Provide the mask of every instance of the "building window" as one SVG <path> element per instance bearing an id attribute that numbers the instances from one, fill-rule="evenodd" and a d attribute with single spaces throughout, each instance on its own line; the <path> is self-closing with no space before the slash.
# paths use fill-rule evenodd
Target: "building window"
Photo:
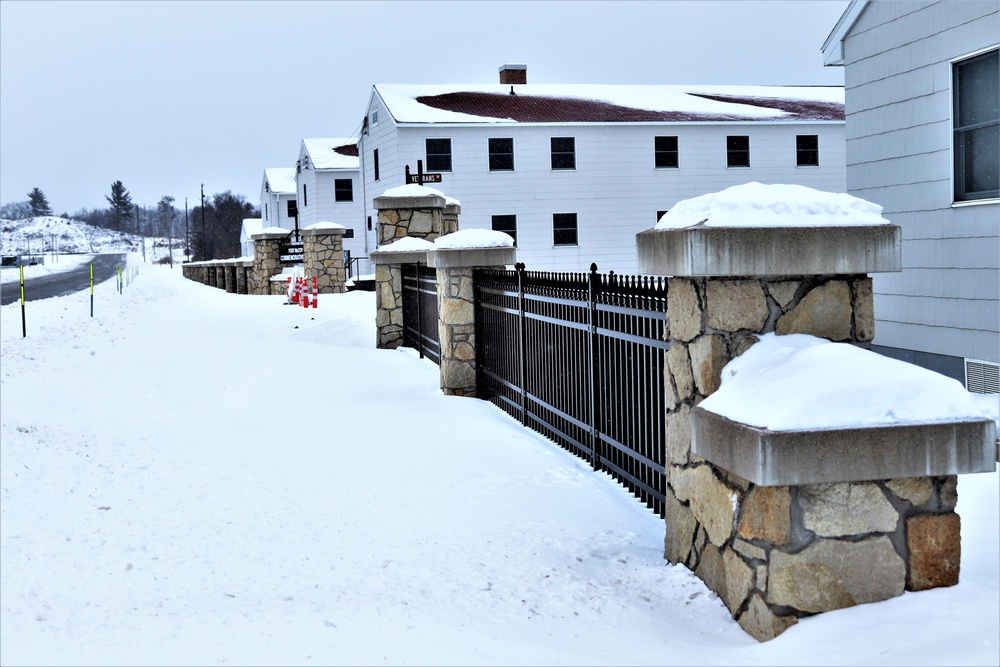
<path id="1" fill-rule="evenodd" d="M 514 171 L 513 138 L 488 138 L 489 166 L 489 171 Z"/>
<path id="2" fill-rule="evenodd" d="M 297 218 L 297 204 L 296 200 L 287 200 L 287 216 L 290 218 Z"/>
<path id="3" fill-rule="evenodd" d="M 426 157 L 426 167 L 429 172 L 448 172 L 452 171 L 452 159 L 451 138 L 425 139 Z"/>
<path id="4" fill-rule="evenodd" d="M 656 136 L 654 139 L 654 158 L 655 168 L 678 168 L 679 164 L 678 149 L 678 136 Z"/>
<path id="5" fill-rule="evenodd" d="M 968 201 L 1000 197 L 1000 83 L 999 50 L 993 50 L 953 64 L 954 172 L 954 201 Z"/>
<path id="6" fill-rule="evenodd" d="M 373 158 L 374 180 L 376 181 L 380 180 L 379 169 L 379 156 L 378 149 L 373 149 Z"/>
<path id="7" fill-rule="evenodd" d="M 346 228 L 343 234 L 343 238 L 348 239 L 353 239 L 354 237 L 354 229 L 352 228 Z"/>
<path id="8" fill-rule="evenodd" d="M 269 204 L 265 203 L 265 214 L 264 216 L 265 220 L 268 220 Z"/>
<path id="9" fill-rule="evenodd" d="M 575 137 L 551 137 L 551 170 L 571 170 L 575 169 Z"/>
<path id="10" fill-rule="evenodd" d="M 577 222 L 577 213 L 557 213 L 553 215 L 553 246 L 574 246 L 578 245 Z"/>
<path id="11" fill-rule="evenodd" d="M 353 201 L 353 183 L 352 179 L 335 179 L 335 201 L 340 202 L 349 202 Z"/>
<path id="12" fill-rule="evenodd" d="M 493 215 L 491 218 L 491 225 L 493 230 L 505 233 L 511 236 L 514 240 L 515 248 L 517 244 L 516 215 Z"/>
<path id="13" fill-rule="evenodd" d="M 308 205 L 307 189 L 307 185 L 303 183 L 303 207 L 307 207 Z"/>
<path id="14" fill-rule="evenodd" d="M 796 166 L 819 166 L 819 154 L 818 135 L 796 135 Z"/>
<path id="15" fill-rule="evenodd" d="M 371 125 L 373 126 L 377 125 L 379 121 L 378 118 L 378 110 L 374 109 L 371 114 Z"/>
<path id="16" fill-rule="evenodd" d="M 667 210 L 658 210 L 656 213 L 656 222 L 658 223 L 663 216 L 669 211 Z"/>
<path id="17" fill-rule="evenodd" d="M 750 147 L 749 136 L 727 136 L 727 167 L 750 167 Z"/>

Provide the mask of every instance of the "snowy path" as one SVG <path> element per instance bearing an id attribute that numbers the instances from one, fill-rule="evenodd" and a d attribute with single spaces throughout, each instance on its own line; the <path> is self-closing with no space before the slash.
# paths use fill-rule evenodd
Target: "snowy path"
<path id="1" fill-rule="evenodd" d="M 375 351 L 372 293 L 322 297 L 316 311 L 280 305 L 281 297 L 240 297 L 183 280 L 179 270 L 146 265 L 122 296 L 111 283 L 100 286 L 93 320 L 84 294 L 29 304 L 29 338 L 20 338 L 19 308 L 2 307 L 0 498 L 0 662 L 7 664 L 909 664 L 997 663 L 997 475 L 979 475 L 961 479 L 963 530 L 963 582 L 956 587 L 808 619 L 774 641 L 760 646 L 741 631 L 724 608 L 688 570 L 663 563 L 661 522 L 612 481 L 479 400 L 444 397 L 437 389 L 437 368 L 407 351 Z"/>

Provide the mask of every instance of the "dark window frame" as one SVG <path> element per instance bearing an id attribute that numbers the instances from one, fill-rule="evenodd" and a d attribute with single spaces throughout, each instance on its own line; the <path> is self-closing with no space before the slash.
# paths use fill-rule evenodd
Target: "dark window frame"
<path id="1" fill-rule="evenodd" d="M 452 155 L 453 157 L 451 137 L 429 137 L 425 139 L 425 167 L 427 172 L 452 172 Z M 434 152 L 431 149 L 431 142 L 447 142 L 447 152 L 442 150 L 444 143 L 436 143 Z"/>
<path id="2" fill-rule="evenodd" d="M 488 168 L 490 172 L 503 171 L 514 171 L 514 139 L 511 137 L 492 137 L 488 139 Z M 509 142 L 509 148 L 501 145 L 501 142 Z"/>
<path id="3" fill-rule="evenodd" d="M 727 135 L 726 144 L 727 168 L 748 168 L 751 166 L 750 153 L 750 139 L 749 135 Z M 745 147 L 741 146 L 745 142 Z"/>
<path id="4" fill-rule="evenodd" d="M 819 134 L 811 134 L 809 135 L 796 135 L 796 167 L 816 167 L 820 166 Z"/>
<path id="5" fill-rule="evenodd" d="M 579 247 L 579 234 L 578 217 L 577 213 L 553 213 L 553 247 Z"/>
<path id="6" fill-rule="evenodd" d="M 375 182 L 380 180 L 379 155 L 379 151 L 377 148 L 373 150 L 373 173 Z"/>
<path id="7" fill-rule="evenodd" d="M 308 206 L 307 185 L 308 184 L 303 184 L 303 207 L 307 207 Z"/>
<path id="8" fill-rule="evenodd" d="M 517 247 L 517 216 L 514 214 L 491 215 L 491 230 L 498 231 L 508 234 L 513 238 L 515 247 Z"/>
<path id="9" fill-rule="evenodd" d="M 353 202 L 353 179 L 347 178 L 345 179 L 334 179 L 335 202 Z M 346 187 L 344 187 L 343 183 L 346 183 Z"/>
<path id="10" fill-rule="evenodd" d="M 654 168 L 659 169 L 672 169 L 679 168 L 679 144 L 678 137 L 674 135 L 659 135 L 654 137 Z"/>
<path id="11" fill-rule="evenodd" d="M 557 136 L 559 137 L 550 137 L 550 166 L 551 170 L 561 170 L 570 171 L 576 169 L 576 160 L 575 137 Z M 557 151 L 557 143 L 561 144 Z"/>
<path id="12" fill-rule="evenodd" d="M 995 148 L 1000 141 L 1000 92 L 997 81 L 1000 64 L 1000 49 L 993 49 L 952 62 L 953 166 L 953 195 L 955 203 L 974 202 L 1000 198 L 1000 159 Z M 990 97 L 991 92 L 997 95 L 997 100 Z M 988 90 L 991 83 L 994 90 Z"/>

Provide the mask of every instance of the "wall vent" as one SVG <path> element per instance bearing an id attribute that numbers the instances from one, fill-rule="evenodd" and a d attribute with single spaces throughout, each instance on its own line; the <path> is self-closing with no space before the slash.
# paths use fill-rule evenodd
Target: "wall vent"
<path id="1" fill-rule="evenodd" d="M 969 392 L 986 394 L 993 393 L 1000 393 L 1000 365 L 989 362 L 965 359 L 966 375 L 966 386 Z"/>

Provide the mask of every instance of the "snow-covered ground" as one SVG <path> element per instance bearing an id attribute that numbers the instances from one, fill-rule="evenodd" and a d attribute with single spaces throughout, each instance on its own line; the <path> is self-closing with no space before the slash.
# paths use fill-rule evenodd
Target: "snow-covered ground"
<path id="1" fill-rule="evenodd" d="M 436 366 L 407 350 L 375 350 L 373 293 L 321 296 L 318 310 L 281 305 L 283 297 L 234 296 L 181 278 L 179 267 L 145 265 L 121 295 L 110 281 L 97 286 L 93 319 L 87 293 L 26 304 L 28 338 L 21 338 L 19 305 L 0 309 L 0 664 L 434 664 L 997 665 L 1000 661 L 1000 523 L 997 473 L 961 476 L 962 571 L 959 585 L 806 618 L 773 641 L 760 645 L 741 631 L 724 607 L 689 570 L 662 561 L 664 525 L 617 484 L 482 401 L 441 395 Z"/>

